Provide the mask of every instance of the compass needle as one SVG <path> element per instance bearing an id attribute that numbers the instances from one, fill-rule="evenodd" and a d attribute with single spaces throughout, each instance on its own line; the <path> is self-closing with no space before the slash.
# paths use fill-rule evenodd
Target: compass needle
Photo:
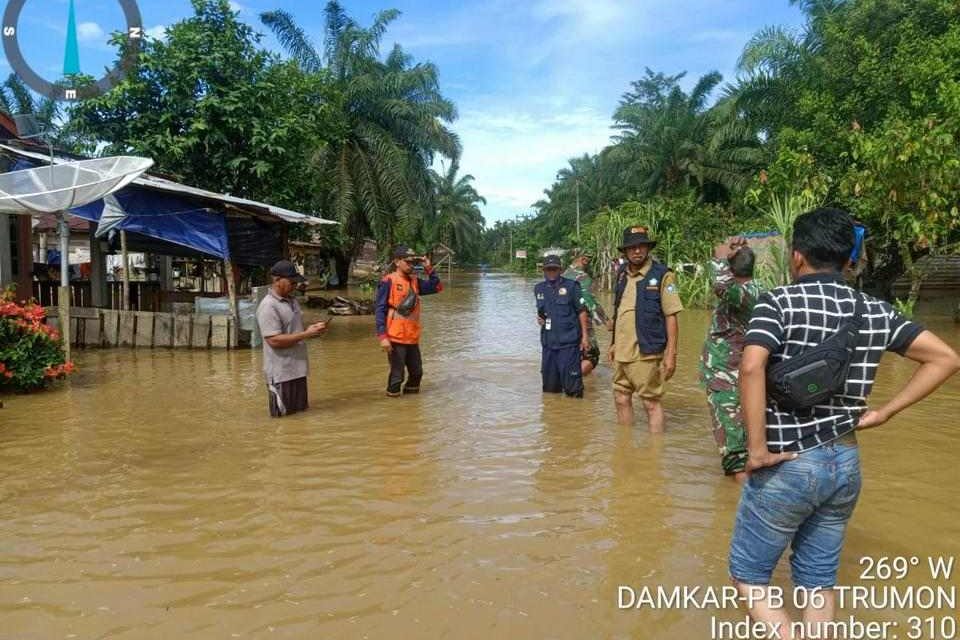
<path id="1" fill-rule="evenodd" d="M 74 0 L 70 0 L 69 4 L 65 54 L 64 57 L 64 66 L 63 70 L 64 76 L 76 75 L 80 75 L 79 50 L 77 35 Z"/>

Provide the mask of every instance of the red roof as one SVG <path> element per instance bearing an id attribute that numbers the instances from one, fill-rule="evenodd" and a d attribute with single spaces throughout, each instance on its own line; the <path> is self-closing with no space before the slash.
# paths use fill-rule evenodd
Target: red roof
<path id="1" fill-rule="evenodd" d="M 18 138 L 17 128 L 12 118 L 5 113 L 0 112 L 0 136 L 6 139 L 14 138 Z"/>
<path id="2" fill-rule="evenodd" d="M 58 227 L 58 219 L 56 215 L 48 213 L 46 214 L 41 214 L 34 216 L 38 219 L 38 223 L 34 228 L 38 231 L 56 231 Z M 88 221 L 82 218 L 75 216 L 69 216 L 68 221 L 69 228 L 71 232 L 88 232 L 90 225 Z"/>

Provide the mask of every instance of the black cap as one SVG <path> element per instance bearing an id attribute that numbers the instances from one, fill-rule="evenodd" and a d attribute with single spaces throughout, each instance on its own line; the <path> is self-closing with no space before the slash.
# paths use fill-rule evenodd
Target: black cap
<path id="1" fill-rule="evenodd" d="M 559 256 L 551 254 L 546 256 L 543 261 L 543 269 L 552 268 L 561 268 L 561 260 Z"/>
<path id="2" fill-rule="evenodd" d="M 408 258 L 413 258 L 417 256 L 414 251 L 405 245 L 397 245 L 394 249 L 392 255 L 393 259 Z"/>
<path id="3" fill-rule="evenodd" d="M 645 244 L 653 248 L 657 243 L 649 238 L 648 229 L 643 226 L 633 226 L 625 229 L 623 233 L 623 239 L 619 250 L 623 251 L 627 248 Z"/>
<path id="4" fill-rule="evenodd" d="M 275 263 L 270 270 L 270 275 L 273 276 L 287 278 L 294 282 L 302 282 L 306 281 L 305 277 L 299 273 L 293 263 L 288 260 L 282 260 Z"/>

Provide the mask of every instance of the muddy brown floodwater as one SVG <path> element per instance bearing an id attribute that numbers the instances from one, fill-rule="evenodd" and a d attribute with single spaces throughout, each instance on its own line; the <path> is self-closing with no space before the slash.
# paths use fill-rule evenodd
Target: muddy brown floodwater
<path id="1" fill-rule="evenodd" d="M 0 431 L 0 638 L 55 638 L 711 638 L 710 619 L 742 620 L 744 611 L 697 609 L 618 610 L 618 586 L 726 586 L 726 553 L 739 488 L 720 475 L 703 395 L 696 384 L 696 360 L 708 320 L 705 310 L 682 314 L 680 368 L 666 396 L 668 434 L 652 438 L 641 421 L 633 428 L 616 426 L 607 365 L 588 380 L 586 400 L 541 396 L 538 337 L 530 281 L 502 274 L 479 278 L 467 276 L 425 304 L 424 353 L 427 374 L 422 395 L 395 400 L 384 397 L 386 365 L 373 335 L 372 318 L 336 318 L 326 338 L 311 343 L 310 412 L 280 420 L 268 419 L 258 351 L 214 352 L 91 350 L 78 353 L 79 371 L 70 383 L 43 394 L 4 397 Z M 875 584 L 860 579 L 862 556 L 917 556 L 921 562 L 900 585 L 936 585 L 925 566 L 927 556 L 960 556 L 960 520 L 957 516 L 960 379 L 954 379 L 937 395 L 882 428 L 861 435 L 865 488 L 848 534 L 841 574 L 843 584 Z M 876 397 L 885 399 L 909 377 L 913 364 L 888 355 L 878 379 Z M 904 638 L 909 615 L 947 615 L 942 612 L 859 609 L 850 612 L 860 620 L 896 620 Z M 960 333 L 947 314 L 932 310 L 920 319 L 958 347 Z M 786 562 L 774 578 L 787 585 Z M 938 584 L 958 587 L 957 576 Z"/>

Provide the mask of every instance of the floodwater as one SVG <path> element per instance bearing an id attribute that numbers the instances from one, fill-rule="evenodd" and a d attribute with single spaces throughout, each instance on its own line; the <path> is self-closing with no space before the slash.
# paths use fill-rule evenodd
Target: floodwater
<path id="1" fill-rule="evenodd" d="M 386 363 L 373 336 L 372 318 L 336 318 L 327 336 L 311 343 L 310 412 L 280 420 L 269 420 L 258 352 L 90 350 L 78 354 L 79 371 L 70 383 L 43 394 L 5 397 L 0 420 L 0 638 L 711 638 L 711 619 L 740 621 L 746 612 L 734 609 L 618 609 L 618 587 L 727 586 L 726 553 L 739 488 L 720 475 L 703 396 L 696 383 L 696 361 L 709 316 L 702 310 L 682 314 L 679 370 L 665 398 L 669 432 L 661 438 L 647 434 L 641 411 L 634 428 L 616 425 L 607 365 L 589 379 L 585 400 L 541 396 L 532 282 L 505 275 L 466 277 L 425 303 L 424 349 L 426 377 L 420 397 L 385 398 Z M 934 581 L 926 568 L 927 556 L 960 556 L 960 520 L 957 516 L 959 378 L 935 396 L 879 429 L 861 434 L 865 487 L 849 531 L 841 572 L 842 584 L 878 586 L 861 578 L 860 557 L 917 556 L 919 562 L 898 585 L 958 586 L 958 578 Z M 862 606 L 846 611 L 863 621 L 892 620 L 906 638 L 908 615 L 956 616 L 955 610 L 867 610 Z M 876 398 L 887 397 L 910 376 L 913 364 L 888 355 L 879 377 Z M 920 318 L 958 347 L 960 333 L 947 315 L 934 312 Z M 774 579 L 787 586 L 788 570 L 783 562 Z"/>

